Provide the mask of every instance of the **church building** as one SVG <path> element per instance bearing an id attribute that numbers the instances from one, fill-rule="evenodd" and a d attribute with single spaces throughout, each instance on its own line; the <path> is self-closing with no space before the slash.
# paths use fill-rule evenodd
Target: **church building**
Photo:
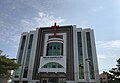
<path id="1" fill-rule="evenodd" d="M 42 27 L 38 28 L 34 31 L 26 32 L 22 32 L 17 55 L 17 63 L 21 65 L 19 68 L 20 69 L 15 70 L 12 81 L 14 83 L 99 83 L 99 74 L 97 58 L 95 43 L 94 34 L 93 29 L 87 28 L 86 29 L 78 28 L 75 25 L 59 26 L 55 23 L 54 26 L 48 27 Z"/>

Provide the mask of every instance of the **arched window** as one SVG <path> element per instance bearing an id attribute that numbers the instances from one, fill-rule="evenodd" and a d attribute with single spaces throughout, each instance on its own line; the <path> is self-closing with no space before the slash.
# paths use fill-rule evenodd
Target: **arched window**
<path id="1" fill-rule="evenodd" d="M 60 64 L 55 62 L 51 62 L 49 63 L 48 63 L 42 66 L 42 68 L 65 68 Z"/>

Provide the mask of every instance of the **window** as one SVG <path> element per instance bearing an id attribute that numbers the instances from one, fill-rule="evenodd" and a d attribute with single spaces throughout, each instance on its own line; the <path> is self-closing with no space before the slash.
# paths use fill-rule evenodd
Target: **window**
<path id="1" fill-rule="evenodd" d="M 48 63 L 41 67 L 44 68 L 65 68 L 60 64 L 55 62 L 52 62 Z"/>
<path id="2" fill-rule="evenodd" d="M 14 83 L 19 83 L 19 81 L 14 81 Z"/>
<path id="3" fill-rule="evenodd" d="M 82 39 L 81 32 L 77 32 L 77 37 L 78 49 L 78 55 L 79 67 L 79 79 L 84 79 L 84 67 L 83 60 L 83 56 L 82 43 Z"/>
<path id="4" fill-rule="evenodd" d="M 43 82 L 41 83 L 47 83 L 47 80 L 43 80 Z"/>
<path id="5" fill-rule="evenodd" d="M 105 79 L 107 78 L 102 78 Z"/>
<path id="6" fill-rule="evenodd" d="M 63 39 L 63 36 L 61 35 L 56 35 L 56 38 L 60 38 Z M 48 38 L 48 39 L 53 38 L 54 38 L 54 35 L 50 35 Z"/>
<path id="7" fill-rule="evenodd" d="M 56 45 L 54 45 L 54 49 L 56 49 Z"/>
<path id="8" fill-rule="evenodd" d="M 92 50 L 91 43 L 90 32 L 86 32 L 87 47 L 88 57 L 90 61 L 89 62 L 90 77 L 91 79 L 95 79 L 94 70 L 93 59 Z"/>
<path id="9" fill-rule="evenodd" d="M 66 79 L 64 78 L 59 78 L 59 83 L 66 83 Z"/>
<path id="10" fill-rule="evenodd" d="M 47 65 L 44 65 L 44 68 L 47 68 Z"/>
<path id="11" fill-rule="evenodd" d="M 47 46 L 46 56 L 62 56 L 63 54 L 63 43 L 59 42 L 50 42 L 52 43 L 48 43 Z"/>
<path id="12" fill-rule="evenodd" d="M 100 83 L 102 83 L 102 78 L 100 78 Z"/>
<path id="13" fill-rule="evenodd" d="M 58 65 L 58 68 L 62 68 L 62 65 Z"/>
<path id="14" fill-rule="evenodd" d="M 52 68 L 56 68 L 56 65 L 52 65 Z"/>
<path id="15" fill-rule="evenodd" d="M 25 65 L 24 69 L 23 78 L 27 78 L 28 70 L 30 59 L 31 51 L 32 47 L 33 37 L 35 35 L 31 34 L 29 40 L 28 48 L 27 53 L 26 60 L 25 61 Z"/>
<path id="16" fill-rule="evenodd" d="M 28 83 L 28 81 L 23 81 L 23 83 Z"/>
<path id="17" fill-rule="evenodd" d="M 26 35 L 22 36 L 22 41 L 19 54 L 18 62 L 17 63 L 21 65 L 22 63 L 23 53 L 25 46 L 26 39 Z M 20 73 L 20 68 L 21 68 L 20 66 L 17 70 L 16 68 L 15 74 L 15 78 L 18 78 L 19 77 L 21 72 Z"/>
<path id="18" fill-rule="evenodd" d="M 26 78 L 28 73 L 28 69 L 24 69 L 23 79 L 24 78 Z"/>
<path id="19" fill-rule="evenodd" d="M 52 49 L 52 46 L 50 46 L 50 49 Z"/>

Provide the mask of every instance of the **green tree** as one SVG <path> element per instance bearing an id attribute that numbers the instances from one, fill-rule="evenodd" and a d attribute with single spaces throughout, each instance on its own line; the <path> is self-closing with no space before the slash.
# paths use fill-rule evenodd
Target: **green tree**
<path id="1" fill-rule="evenodd" d="M 120 57 L 117 61 L 117 65 L 116 66 L 118 67 L 114 68 L 113 68 L 108 72 L 112 73 L 115 78 L 114 80 L 116 81 L 113 83 L 119 83 L 120 81 Z"/>
<path id="2" fill-rule="evenodd" d="M 11 75 L 11 70 L 15 70 L 15 69 L 19 68 L 19 64 L 17 64 L 14 60 L 16 59 L 9 59 L 6 55 L 2 55 L 2 52 L 4 51 L 0 50 L 0 78 L 5 78 L 9 79 Z"/>
<path id="3" fill-rule="evenodd" d="M 103 75 L 106 75 L 107 77 L 107 82 L 110 83 L 115 83 L 114 80 L 115 79 L 114 75 L 110 74 L 109 72 L 103 71 Z M 102 81 L 101 83 L 103 83 Z"/>

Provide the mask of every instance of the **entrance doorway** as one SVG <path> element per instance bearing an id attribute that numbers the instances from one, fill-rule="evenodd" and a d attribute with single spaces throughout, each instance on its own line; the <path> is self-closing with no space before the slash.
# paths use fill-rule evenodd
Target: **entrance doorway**
<path id="1" fill-rule="evenodd" d="M 54 77 L 50 77 L 48 78 L 42 78 L 40 83 L 66 83 L 66 78 L 60 78 Z"/>
<path id="2" fill-rule="evenodd" d="M 48 83 L 48 78 L 42 78 L 40 83 Z"/>
<path id="3" fill-rule="evenodd" d="M 58 78 L 49 78 L 49 82 L 47 83 L 59 83 L 58 80 Z"/>

